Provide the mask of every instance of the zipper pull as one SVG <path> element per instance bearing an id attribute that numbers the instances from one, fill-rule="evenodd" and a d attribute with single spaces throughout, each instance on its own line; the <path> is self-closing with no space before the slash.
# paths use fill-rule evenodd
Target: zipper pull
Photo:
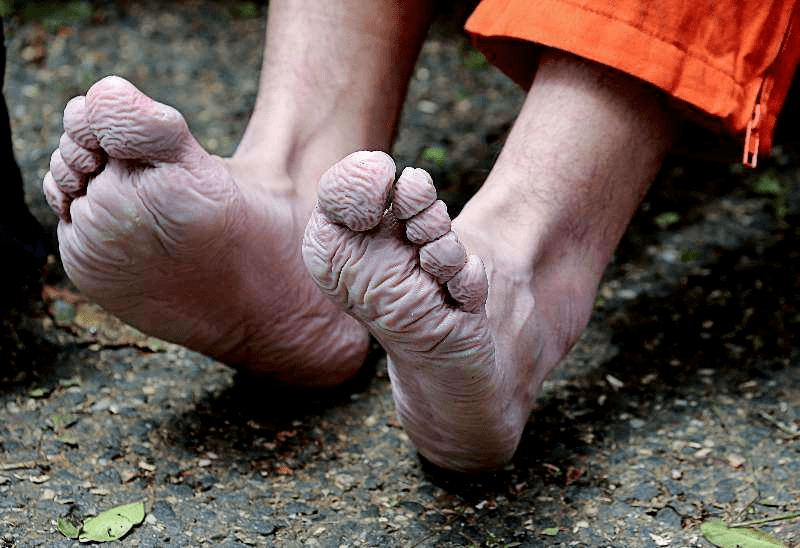
<path id="1" fill-rule="evenodd" d="M 757 166 L 758 155 L 760 140 L 759 134 L 761 119 L 761 103 L 757 102 L 754 109 L 753 114 L 747 125 L 744 148 L 743 164 L 745 167 L 754 168 Z"/>
<path id="2" fill-rule="evenodd" d="M 762 79 L 757 95 L 751 118 L 747 123 L 744 147 L 743 165 L 752 168 L 756 168 L 757 164 L 759 150 L 761 125 L 767 109 L 768 99 L 774 83 L 774 79 L 768 75 Z"/>

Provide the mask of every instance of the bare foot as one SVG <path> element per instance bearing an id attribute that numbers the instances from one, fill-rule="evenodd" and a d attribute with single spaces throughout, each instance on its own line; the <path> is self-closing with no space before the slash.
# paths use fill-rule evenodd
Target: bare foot
<path id="1" fill-rule="evenodd" d="M 427 174 L 419 170 L 405 172 L 395 185 L 392 160 L 381 153 L 359 153 L 340 162 L 321 179 L 318 202 L 305 234 L 302 255 L 314 279 L 333 300 L 365 325 L 387 349 L 397 409 L 411 439 L 423 455 L 441 466 L 463 470 L 497 467 L 512 456 L 542 381 L 564 357 L 590 319 L 598 284 L 618 242 L 670 145 L 679 121 L 659 92 L 625 75 L 558 51 L 544 51 L 530 93 L 495 165 L 481 188 L 452 223 L 453 235 L 442 204 L 433 204 L 436 195 Z M 392 204 L 385 209 L 393 185 Z"/>
<path id="2" fill-rule="evenodd" d="M 64 134 L 42 185 L 49 203 L 60 218 L 58 233 L 61 255 L 68 276 L 83 293 L 119 317 L 147 333 L 195 349 L 235 366 L 271 375 L 281 381 L 317 386 L 335 385 L 353 375 L 363 363 L 369 340 L 364 328 L 334 307 L 310 280 L 301 260 L 300 243 L 313 198 L 296 194 L 294 183 L 283 173 L 265 166 L 259 174 L 205 152 L 190 133 L 182 116 L 171 107 L 153 101 L 121 77 L 108 77 L 95 84 L 84 97 L 73 98 L 64 110 Z"/>
<path id="3" fill-rule="evenodd" d="M 361 152 L 350 155 L 332 168 L 321 178 L 317 206 L 306 229 L 302 254 L 314 281 L 342 308 L 365 325 L 386 350 L 398 414 L 417 449 L 432 462 L 447 468 L 466 471 L 500 467 L 512 457 L 528 415 L 534 376 L 520 365 L 503 337 L 496 336 L 486 315 L 487 278 L 481 258 L 469 256 L 453 231 L 444 204 L 438 200 L 430 176 L 421 169 L 406 169 L 395 184 L 395 165 L 388 155 L 378 152 Z M 509 336 L 520 332 L 509 326 Z M 392 204 L 385 208 L 391 192 Z"/>

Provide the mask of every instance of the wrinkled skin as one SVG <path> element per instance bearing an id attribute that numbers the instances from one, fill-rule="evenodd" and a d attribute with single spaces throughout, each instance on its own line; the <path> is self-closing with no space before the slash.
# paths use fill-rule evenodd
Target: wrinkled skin
<path id="1" fill-rule="evenodd" d="M 48 202 L 60 218 L 58 233 L 62 261 L 69 277 L 85 295 L 146 333 L 196 349 L 226 362 L 269 375 L 281 381 L 316 386 L 336 385 L 356 372 L 363 362 L 368 339 L 362 327 L 334 308 L 312 284 L 300 259 L 299 243 L 308 213 L 306 205 L 286 192 L 276 192 L 237 180 L 231 173 L 237 166 L 206 153 L 190 134 L 182 116 L 172 108 L 151 100 L 122 78 L 106 77 L 67 105 L 64 116 L 64 132 L 43 184 Z"/>
<path id="2" fill-rule="evenodd" d="M 383 153 L 360 152 L 346 157 L 321 178 L 318 204 L 307 227 L 303 243 L 303 257 L 315 282 L 343 309 L 364 324 L 388 352 L 389 368 L 398 414 L 417 448 L 434 463 L 460 470 L 495 468 L 510 459 L 528 413 L 512 395 L 517 380 L 499 367 L 485 309 L 488 282 L 481 258 L 468 254 L 450 227 L 450 219 L 440 202 L 435 201 L 436 192 L 427 172 L 406 168 L 395 185 L 393 160 Z M 391 191 L 393 204 L 385 211 L 385 202 Z"/>
<path id="3" fill-rule="evenodd" d="M 395 183 L 395 166 L 386 154 L 354 151 L 389 149 L 415 59 L 433 15 L 428 1 L 313 2 L 309 0 L 271 1 L 264 62 L 254 113 L 233 159 L 215 158 L 202 150 L 175 109 L 153 101 L 120 78 L 106 78 L 66 106 L 63 136 L 44 181 L 45 195 L 60 219 L 58 231 L 63 262 L 68 275 L 85 294 L 144 332 L 186 345 L 238 367 L 260 372 L 284 382 L 328 387 L 351 377 L 363 364 L 371 331 L 386 349 L 397 410 L 412 442 L 430 461 L 450 469 L 472 471 L 497 468 L 512 458 L 541 382 L 564 357 L 588 321 L 601 275 L 671 142 L 677 119 L 656 90 L 607 68 L 546 48 L 539 53 L 536 77 L 502 151 L 481 188 L 452 222 L 425 171 L 409 169 Z"/>

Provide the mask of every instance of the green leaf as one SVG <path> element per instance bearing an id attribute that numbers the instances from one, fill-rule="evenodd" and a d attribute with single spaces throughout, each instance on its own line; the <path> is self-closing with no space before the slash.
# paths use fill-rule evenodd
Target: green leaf
<path id="1" fill-rule="evenodd" d="M 82 0 L 74 0 L 76 1 L 62 2 L 51 1 L 43 2 L 26 2 L 23 9 L 23 18 L 27 21 L 38 21 L 50 32 L 55 32 L 62 27 L 78 23 L 89 21 L 95 12 L 90 1 Z"/>
<path id="2" fill-rule="evenodd" d="M 447 160 L 447 153 L 444 148 L 435 146 L 424 149 L 421 153 L 421 160 L 428 161 L 433 163 L 439 167 L 443 167 Z"/>
<path id="3" fill-rule="evenodd" d="M 86 519 L 83 525 L 82 533 L 79 539 L 82 542 L 92 541 L 103 542 L 119 539 L 124 535 L 135 525 L 142 522 L 145 514 L 143 501 L 109 509 L 95 517 Z"/>
<path id="4" fill-rule="evenodd" d="M 81 381 L 79 377 L 75 376 L 68 379 L 59 379 L 59 384 L 61 387 L 68 388 L 76 386 L 81 386 Z"/>
<path id="5" fill-rule="evenodd" d="M 542 534 L 549 536 L 553 536 L 557 535 L 560 531 L 561 530 L 557 527 L 549 527 L 551 528 L 547 528 L 542 531 Z"/>
<path id="6" fill-rule="evenodd" d="M 782 186 L 780 178 L 774 173 L 768 171 L 760 175 L 753 184 L 752 187 L 754 191 L 760 194 L 765 194 L 779 196 L 786 192 Z"/>
<path id="7" fill-rule="evenodd" d="M 701 258 L 702 254 L 700 250 L 692 248 L 685 248 L 680 251 L 680 260 L 683 262 L 692 262 L 697 260 Z"/>
<path id="8" fill-rule="evenodd" d="M 59 517 L 57 521 L 57 530 L 61 533 L 68 538 L 78 538 L 80 530 L 80 528 L 70 521 L 63 517 Z"/>
<path id="9" fill-rule="evenodd" d="M 247 1 L 243 1 L 241 2 L 237 2 L 230 5 L 229 10 L 232 17 L 239 19 L 250 19 L 259 17 L 260 11 L 259 7 L 255 2 Z"/>
<path id="10" fill-rule="evenodd" d="M 113 508 L 106 512 L 114 512 L 130 520 L 135 524 L 141 523 L 144 519 L 145 515 L 144 506 L 144 502 L 138 502 Z"/>
<path id="11" fill-rule="evenodd" d="M 723 521 L 716 520 L 701 524 L 701 532 L 707 540 L 716 546 L 723 548 L 787 548 L 784 544 L 762 531 L 748 528 L 729 528 Z"/>
<path id="12" fill-rule="evenodd" d="M 29 391 L 29 397 L 34 398 L 42 398 L 47 396 L 49 392 L 49 390 L 45 388 L 34 388 Z"/>
<path id="13" fill-rule="evenodd" d="M 119 539 L 131 529 L 133 525 L 128 519 L 122 516 L 113 514 L 107 515 L 102 514 L 94 518 L 89 518 L 85 521 L 82 533 L 79 539 L 82 542 L 94 541 L 97 542 L 105 542 Z"/>
<path id="14" fill-rule="evenodd" d="M 471 49 L 465 53 L 463 60 L 464 64 L 467 68 L 474 69 L 480 69 L 488 67 L 490 64 L 484 55 L 478 51 L 473 49 Z"/>
<path id="15" fill-rule="evenodd" d="M 655 224 L 662 228 L 666 228 L 680 221 L 680 215 L 676 212 L 665 212 L 656 216 L 653 220 Z"/>

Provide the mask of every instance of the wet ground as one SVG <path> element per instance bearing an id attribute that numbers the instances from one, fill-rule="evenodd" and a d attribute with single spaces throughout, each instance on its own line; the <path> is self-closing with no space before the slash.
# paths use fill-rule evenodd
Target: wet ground
<path id="1" fill-rule="evenodd" d="M 580 546 L 591 547 L 712 546 L 700 535 L 700 524 L 711 519 L 744 522 L 800 512 L 800 304 L 800 159 L 797 133 L 783 132 L 773 158 L 751 173 L 733 164 L 706 161 L 697 142 L 670 158 L 628 232 L 602 286 L 592 323 L 568 360 L 546 384 L 514 461 L 499 473 L 474 478 L 446 474 L 421 462 L 394 418 L 390 388 L 379 350 L 364 377 L 334 393 L 289 393 L 254 386 L 222 364 L 135 332 L 80 298 L 61 277 L 56 258 L 49 267 L 42 297 L 28 309 L 5 314 L 0 344 L 0 546 L 74 545 L 55 530 L 54 520 L 67 514 L 83 518 L 119 504 L 144 501 L 148 517 L 119 544 L 129 546 Z M 18 156 L 33 211 L 52 232 L 55 222 L 37 189 L 60 134 L 60 112 L 67 100 L 107 73 L 125 75 L 149 94 L 182 110 L 200 141 L 213 152 L 230 155 L 244 128 L 257 86 L 264 12 L 260 6 L 189 1 L 172 3 L 81 2 L 5 20 L 9 60 L 6 91 Z M 400 164 L 429 168 L 455 210 L 484 179 L 523 95 L 459 37 L 441 26 L 432 33 L 413 78 L 394 154 Z M 786 546 L 800 546 L 800 521 L 784 519 L 757 525 Z"/>

